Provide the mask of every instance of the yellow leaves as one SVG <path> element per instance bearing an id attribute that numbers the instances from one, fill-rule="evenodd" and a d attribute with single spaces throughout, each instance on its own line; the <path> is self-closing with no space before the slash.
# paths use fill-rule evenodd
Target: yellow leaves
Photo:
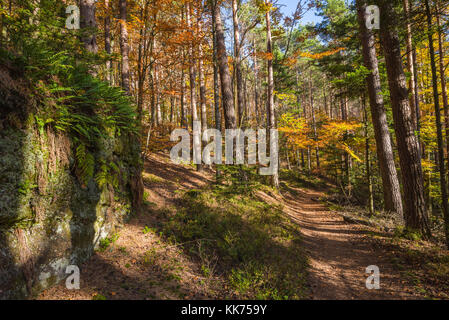
<path id="1" fill-rule="evenodd" d="M 335 121 L 327 124 L 323 125 L 322 130 L 323 135 L 324 135 L 330 138 L 328 139 L 336 138 L 340 138 L 344 135 L 351 131 L 353 132 L 360 128 L 361 124 L 355 122 L 341 121 Z"/>
<path id="2" fill-rule="evenodd" d="M 315 141 L 309 137 L 311 132 L 307 123 L 304 118 L 295 118 L 293 114 L 287 113 L 283 114 L 279 120 L 279 126 L 278 130 L 285 135 L 286 138 L 289 145 L 292 145 L 300 149 L 304 149 L 313 145 Z"/>
<path id="3" fill-rule="evenodd" d="M 346 143 L 342 143 L 340 144 L 345 151 L 353 158 L 358 162 L 361 163 L 362 161 L 351 149 Z"/>
<path id="4" fill-rule="evenodd" d="M 287 104 L 293 104 L 295 103 L 297 99 L 296 95 L 292 93 L 288 93 L 284 94 L 275 92 L 275 95 L 277 98 L 279 100 L 286 103 Z"/>
<path id="5" fill-rule="evenodd" d="M 257 6 L 260 12 L 264 13 L 270 12 L 274 10 L 275 10 L 275 8 L 271 2 L 271 1 L 258 0 L 257 2 Z"/>

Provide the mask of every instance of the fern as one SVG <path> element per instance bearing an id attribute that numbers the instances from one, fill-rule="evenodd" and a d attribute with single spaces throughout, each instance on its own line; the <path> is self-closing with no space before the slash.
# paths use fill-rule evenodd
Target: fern
<path id="1" fill-rule="evenodd" d="M 82 184 L 87 185 L 90 180 L 93 177 L 95 168 L 95 160 L 92 154 L 88 152 L 84 144 L 80 144 L 76 149 L 77 170 L 77 174 Z"/>
<path id="2" fill-rule="evenodd" d="M 100 169 L 97 174 L 95 179 L 99 187 L 102 188 L 106 185 L 108 184 L 113 186 L 113 187 L 117 188 L 119 184 L 119 180 L 120 170 L 117 165 L 113 162 L 110 162 L 109 167 L 107 164 L 103 159 L 101 162 Z"/>

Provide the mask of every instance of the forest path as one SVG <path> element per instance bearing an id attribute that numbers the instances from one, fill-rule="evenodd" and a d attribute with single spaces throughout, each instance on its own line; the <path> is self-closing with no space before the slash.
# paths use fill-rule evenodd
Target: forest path
<path id="1" fill-rule="evenodd" d="M 81 266 L 81 290 L 66 290 L 64 282 L 41 293 L 36 299 L 72 299 L 76 300 L 105 299 L 216 299 L 224 298 L 222 290 L 213 285 L 213 280 L 205 278 L 201 270 L 201 265 L 184 254 L 182 250 L 165 242 L 162 233 L 163 229 L 154 212 L 162 213 L 166 210 L 176 210 L 182 191 L 201 188 L 214 181 L 214 171 L 208 170 L 197 172 L 193 166 L 172 164 L 167 155 L 153 153 L 147 159 L 143 176 L 147 201 L 144 212 L 136 216 L 120 228 L 117 239 L 112 240 L 107 248 L 95 252 L 92 258 Z M 404 287 L 399 274 L 392 269 L 383 249 L 375 247 L 372 242 L 367 241 L 369 230 L 363 226 L 346 223 L 338 213 L 330 211 L 319 200 L 323 193 L 307 188 L 299 188 L 288 186 L 283 182 L 282 195 L 268 195 L 260 191 L 257 195 L 268 203 L 283 204 L 284 213 L 300 226 L 303 237 L 303 245 L 308 256 L 310 265 L 308 279 L 311 299 L 393 299 L 416 298 L 412 291 Z M 370 265 L 378 265 L 381 273 L 381 290 L 367 290 L 365 284 L 366 279 L 365 268 Z"/>
<path id="2" fill-rule="evenodd" d="M 288 187 L 288 192 L 283 194 L 284 210 L 290 217 L 300 225 L 305 249 L 309 258 L 309 271 L 308 282 L 310 286 L 311 299 L 318 300 L 338 300 L 343 299 L 347 300 L 388 299 L 414 299 L 419 298 L 401 279 L 400 273 L 393 268 L 384 249 L 374 246 L 373 242 L 368 241 L 370 235 L 376 232 L 368 227 L 345 222 L 341 215 L 328 209 L 319 199 L 324 195 L 320 192 L 309 189 L 300 189 Z M 365 273 L 367 267 L 373 265 L 378 266 L 380 270 L 380 290 L 367 290 L 366 285 L 366 279 L 371 275 Z"/>

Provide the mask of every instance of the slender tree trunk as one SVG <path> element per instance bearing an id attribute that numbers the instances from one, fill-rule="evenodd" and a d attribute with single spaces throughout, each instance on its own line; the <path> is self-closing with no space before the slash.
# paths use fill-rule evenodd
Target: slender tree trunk
<path id="1" fill-rule="evenodd" d="M 214 86 L 214 99 L 215 121 L 215 128 L 221 132 L 221 119 L 219 89 L 218 61 L 217 58 L 217 43 L 215 19 L 215 12 L 216 0 L 210 0 L 211 4 L 212 20 L 212 27 L 213 49 L 213 64 Z"/>
<path id="2" fill-rule="evenodd" d="M 383 28 L 380 28 L 381 40 L 384 52 L 390 90 L 390 95 L 393 112 L 394 124 L 397 142 L 404 192 L 404 214 L 407 228 L 416 231 L 420 232 L 426 237 L 430 237 L 430 230 L 427 212 L 424 199 L 423 176 L 421 164 L 421 157 L 419 149 L 419 143 L 414 131 L 414 126 L 412 118 L 412 111 L 409 102 L 409 98 L 405 74 L 403 68 L 400 44 L 398 34 L 396 29 L 397 23 L 397 18 L 392 4 L 390 0 L 380 0 L 381 24 Z"/>
<path id="3" fill-rule="evenodd" d="M 224 111 L 225 121 L 225 125 L 226 129 L 233 129 L 237 128 L 235 113 L 233 102 L 233 96 L 231 78 L 228 63 L 224 34 L 222 21 L 221 19 L 220 6 L 217 4 L 215 7 L 215 14 L 214 14 L 216 30 L 217 52 L 218 63 L 220 72 L 220 79 L 222 95 L 222 103 Z"/>
<path id="4" fill-rule="evenodd" d="M 109 0 L 105 0 L 105 15 L 104 22 L 105 52 L 109 55 L 110 55 L 112 51 L 111 50 L 111 42 L 110 27 L 111 19 L 109 13 L 110 8 L 109 4 Z M 111 71 L 112 63 L 110 59 L 109 58 L 106 62 L 105 78 L 107 82 L 111 83 Z"/>
<path id="5" fill-rule="evenodd" d="M 289 156 L 288 145 L 285 150 L 285 153 L 287 164 L 288 171 L 289 170 L 293 169 L 291 167 L 290 158 L 289 160 Z"/>
<path id="6" fill-rule="evenodd" d="M 199 69 L 198 67 L 199 72 L 200 94 L 200 99 L 201 117 L 202 129 L 203 131 L 207 130 L 207 111 L 206 90 L 206 84 L 203 67 L 202 51 L 201 44 L 199 46 L 199 53 L 200 51 L 199 58 Z"/>
<path id="7" fill-rule="evenodd" d="M 370 215 L 374 215 L 374 200 L 373 189 L 371 169 L 370 148 L 370 143 L 368 127 L 368 119 L 366 107 L 366 99 L 364 94 L 361 99 L 362 103 L 364 122 L 365 147 L 366 174 L 367 184 L 368 182 L 369 200 L 369 211 Z"/>
<path id="8" fill-rule="evenodd" d="M 420 140 L 420 104 L 419 93 L 418 76 L 417 59 L 416 52 L 416 48 L 413 48 L 413 60 L 415 73 L 414 71 L 414 77 L 413 82 L 414 80 L 415 93 L 415 97 L 414 99 L 415 105 L 413 106 L 416 120 L 416 129 L 419 142 Z"/>
<path id="9" fill-rule="evenodd" d="M 160 101 L 159 82 L 159 74 L 158 65 L 155 65 L 154 68 L 154 82 L 155 92 L 154 92 L 156 103 L 156 107 L 155 111 L 156 113 L 156 123 L 157 125 L 161 125 L 162 123 L 162 118 Z"/>
<path id="10" fill-rule="evenodd" d="M 258 91 L 258 68 L 256 52 L 256 44 L 254 39 L 254 46 L 253 44 L 254 50 L 254 57 L 253 55 L 254 63 L 254 101 L 255 105 L 256 121 L 259 126 L 260 120 L 259 105 L 258 98 L 259 100 Z"/>
<path id="11" fill-rule="evenodd" d="M 175 99 L 172 95 L 170 98 L 170 120 L 169 118 L 170 123 L 173 123 L 174 117 L 175 101 Z"/>
<path id="12" fill-rule="evenodd" d="M 314 108 L 313 89 L 312 84 L 311 75 L 310 73 L 309 84 L 309 89 L 310 103 L 312 118 L 312 124 L 314 135 L 314 139 L 316 143 L 318 142 L 318 138 L 316 124 L 315 112 Z M 320 163 L 319 150 L 318 146 L 315 147 L 316 157 L 316 161 L 317 169 L 321 168 L 320 167 Z"/>
<path id="13" fill-rule="evenodd" d="M 130 94 L 130 79 L 129 56 L 128 36 L 127 21 L 127 0 L 119 0 L 120 18 L 121 21 L 120 26 L 120 38 L 121 60 L 122 87 L 127 94 Z"/>
<path id="14" fill-rule="evenodd" d="M 272 47 L 271 28 L 271 24 L 270 13 L 268 10 L 265 14 L 267 30 L 267 53 L 269 56 L 267 63 L 268 80 L 267 101 L 267 105 L 268 121 L 267 125 L 268 129 L 276 129 L 275 113 L 274 102 L 274 89 L 273 66 L 273 54 Z M 279 174 L 277 170 L 273 174 L 272 179 L 272 183 L 275 188 L 279 189 Z M 265 4 L 267 5 L 269 4 L 269 0 L 265 0 Z"/>
<path id="15" fill-rule="evenodd" d="M 182 67 L 181 74 L 181 122 L 181 127 L 186 128 L 184 129 L 188 130 L 188 126 L 187 113 L 188 113 L 187 108 L 185 94 L 186 96 L 185 80 L 185 76 L 184 67 L 182 64 L 181 69 Z"/>
<path id="16" fill-rule="evenodd" d="M 3 39 L 4 21 L 4 16 L 2 13 L 0 16 L 0 48 L 3 47 Z M 0 8 L 3 12 L 4 8 L 4 2 L 2 1 L 0 1 Z"/>
<path id="17" fill-rule="evenodd" d="M 446 147 L 446 152 L 447 150 L 446 159 L 449 161 L 449 107 L 447 89 L 447 83 L 445 75 L 445 70 L 444 61 L 445 57 L 444 48 L 444 42 L 443 38 L 444 36 L 440 21 L 440 12 L 437 12 L 438 39 L 439 45 L 439 64 L 440 74 L 442 93 L 442 97 L 443 105 L 445 120 L 445 125 Z M 449 169 L 449 162 L 448 166 Z"/>
<path id="18" fill-rule="evenodd" d="M 196 96 L 196 84 L 195 55 L 193 43 L 190 46 L 189 68 L 190 92 L 190 101 L 192 120 L 192 124 L 194 121 L 198 121 L 198 116 Z M 191 32 L 193 37 L 193 32 L 191 18 L 191 3 L 186 2 L 186 16 L 187 26 Z M 192 126 L 193 129 L 193 123 Z"/>
<path id="19" fill-rule="evenodd" d="M 375 136 L 377 153 L 382 180 L 383 192 L 386 211 L 396 212 L 398 215 L 403 216 L 403 211 L 399 181 L 395 165 L 392 145 L 382 93 L 378 63 L 375 46 L 375 41 L 374 34 L 370 31 L 366 29 L 365 20 L 366 2 L 363 0 L 357 0 L 359 22 L 363 51 L 364 63 L 366 68 L 371 71 L 367 78 L 371 114 Z"/>
<path id="20" fill-rule="evenodd" d="M 415 126 L 415 131 L 417 127 L 416 109 L 413 107 L 416 106 L 417 100 L 415 103 L 416 94 L 416 90 L 414 78 L 415 78 L 415 65 L 413 51 L 412 34 L 412 30 L 410 12 L 410 0 L 403 0 L 403 6 L 406 22 L 406 40 L 407 60 L 407 64 L 408 70 L 410 74 L 409 86 L 410 92 L 410 104 L 412 113 L 412 119 Z"/>
<path id="21" fill-rule="evenodd" d="M 432 80 L 434 96 L 434 100 L 436 124 L 438 147 L 438 164 L 440 176 L 440 186 L 443 212 L 445 223 L 445 233 L 448 249 L 449 247 L 449 213 L 446 180 L 446 176 L 444 156 L 443 136 L 442 129 L 440 106 L 439 100 L 437 68 L 436 66 L 434 45 L 432 27 L 432 17 L 429 0 L 425 0 L 426 11 L 428 27 L 428 33 L 429 49 L 432 73 Z M 440 52 L 440 61 L 442 61 L 443 56 L 441 51 Z M 443 70 L 443 79 L 444 77 L 444 68 Z M 442 50 L 441 46 L 440 50 Z"/>
<path id="22" fill-rule="evenodd" d="M 238 15 L 238 0 L 232 0 L 233 25 L 234 29 L 234 67 L 235 73 L 236 91 L 237 99 L 238 121 L 238 127 L 242 126 L 244 119 L 244 108 L 243 110 L 244 101 L 243 82 L 242 78 L 241 63 L 240 53 L 241 49 L 240 38 L 239 22 Z"/>
<path id="23" fill-rule="evenodd" d="M 215 15 L 216 13 L 215 6 L 217 5 L 215 0 L 210 0 L 211 9 L 212 15 L 212 28 L 213 50 L 213 67 L 214 87 L 213 91 L 214 95 L 214 100 L 215 122 L 215 129 L 221 132 L 221 119 L 219 89 L 218 61 L 217 58 L 217 46 L 216 27 L 215 23 L 216 23 Z M 221 174 L 219 169 L 217 165 L 216 170 L 216 178 L 218 179 Z"/>
<path id="24" fill-rule="evenodd" d="M 199 121 L 198 114 L 197 106 L 196 77 L 196 67 L 195 50 L 194 45 L 192 42 L 190 45 L 189 78 L 190 76 L 190 101 L 192 120 L 192 129 L 195 129 L 194 123 Z M 192 35 L 192 39 L 194 39 L 194 34 L 192 22 L 192 14 L 193 12 L 192 3 L 186 2 L 186 18 L 187 26 L 191 31 Z M 193 136 L 194 154 L 201 151 L 201 137 L 197 137 L 194 132 Z M 197 171 L 202 170 L 202 164 L 196 163 Z M 200 136 L 202 131 L 200 126 L 199 131 Z"/>

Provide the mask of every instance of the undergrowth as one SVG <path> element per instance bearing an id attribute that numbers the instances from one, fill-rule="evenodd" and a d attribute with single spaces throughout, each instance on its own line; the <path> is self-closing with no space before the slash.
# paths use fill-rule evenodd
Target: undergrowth
<path id="1" fill-rule="evenodd" d="M 306 260 L 300 244 L 301 240 L 299 228 L 284 216 L 280 206 L 268 204 L 257 198 L 257 190 L 269 188 L 251 177 L 255 169 L 229 166 L 222 173 L 228 183 L 220 183 L 201 190 L 189 190 L 182 197 L 181 210 L 173 214 L 164 212 L 163 234 L 171 243 L 182 244 L 185 252 L 201 260 L 203 273 L 209 275 L 214 272 L 226 280 L 230 289 L 228 296 L 246 299 L 300 299 L 305 297 L 305 278 Z"/>

